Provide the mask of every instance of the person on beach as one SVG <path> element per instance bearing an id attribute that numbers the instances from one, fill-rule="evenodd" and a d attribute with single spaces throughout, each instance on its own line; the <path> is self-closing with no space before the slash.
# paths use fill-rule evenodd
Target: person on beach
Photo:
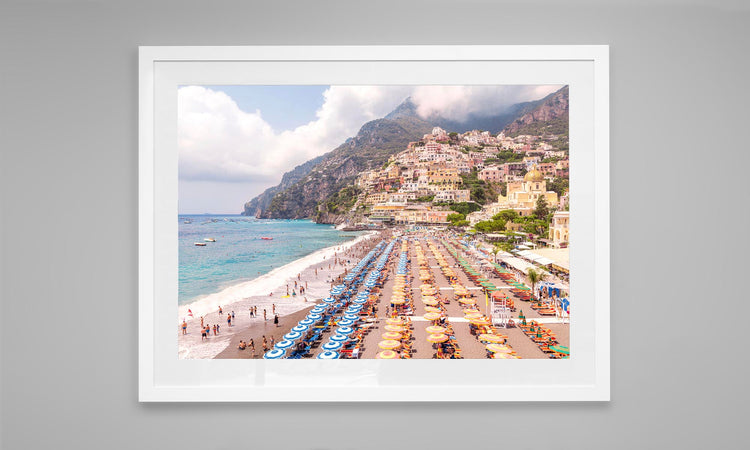
<path id="1" fill-rule="evenodd" d="M 240 340 L 238 347 L 239 350 L 243 350 L 246 349 L 246 345 L 244 341 L 242 340 Z"/>
<path id="2" fill-rule="evenodd" d="M 273 347 L 274 347 L 275 343 L 275 339 L 272 335 L 270 341 L 270 346 Z"/>
<path id="3" fill-rule="evenodd" d="M 252 356 L 254 359 L 256 350 L 255 349 L 254 341 L 251 337 L 249 344 L 250 349 L 252 353 Z"/>
<path id="4" fill-rule="evenodd" d="M 235 317 L 235 312 L 233 311 L 231 311 L 231 316 L 233 321 Z"/>
<path id="5" fill-rule="evenodd" d="M 220 305 L 218 308 L 219 315 L 222 315 L 223 313 L 222 307 Z"/>
<path id="6" fill-rule="evenodd" d="M 201 316 L 201 328 L 204 328 L 204 318 L 205 317 Z"/>
<path id="7" fill-rule="evenodd" d="M 263 335 L 262 338 L 262 348 L 264 353 L 266 353 L 268 350 L 268 344 L 267 339 L 265 335 Z"/>
<path id="8" fill-rule="evenodd" d="M 212 330 L 214 335 L 216 336 L 217 334 L 217 330 L 216 325 L 213 325 Z"/>
<path id="9" fill-rule="evenodd" d="M 228 328 L 229 327 L 233 326 L 232 325 L 232 319 L 231 315 L 228 314 L 227 319 Z"/>
<path id="10" fill-rule="evenodd" d="M 264 321 L 267 321 L 267 311 L 264 307 L 263 311 Z"/>
<path id="11" fill-rule="evenodd" d="M 185 320 L 183 318 L 183 321 L 181 325 L 182 329 L 182 334 L 185 335 L 187 334 L 186 330 L 187 328 L 187 324 Z"/>
<path id="12" fill-rule="evenodd" d="M 277 315 L 275 315 L 274 319 L 274 323 L 276 327 L 279 327 L 279 316 Z"/>
<path id="13" fill-rule="evenodd" d="M 249 309 L 250 313 L 250 317 L 253 318 L 254 316 L 253 308 L 251 306 Z"/>
<path id="14" fill-rule="evenodd" d="M 207 337 L 206 329 L 202 327 L 201 330 L 201 340 L 203 341 L 208 338 Z"/>
<path id="15" fill-rule="evenodd" d="M 276 307 L 275 303 L 272 303 L 272 313 L 275 314 L 276 312 Z"/>
<path id="16" fill-rule="evenodd" d="M 216 324 L 216 333 L 219 334 L 220 334 L 220 324 Z"/>

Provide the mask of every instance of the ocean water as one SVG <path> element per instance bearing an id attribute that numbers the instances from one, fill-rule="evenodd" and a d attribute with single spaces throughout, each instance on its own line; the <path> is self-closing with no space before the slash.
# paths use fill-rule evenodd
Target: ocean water
<path id="1" fill-rule="evenodd" d="M 341 232 L 330 225 L 316 224 L 308 220 L 274 220 L 258 219 L 236 215 L 221 216 L 209 215 L 179 215 L 179 305 L 186 305 L 238 283 L 253 280 L 271 271 L 324 248 L 338 245 L 360 236 L 363 232 Z M 204 242 L 205 238 L 213 238 L 217 242 Z M 196 246 L 195 242 L 206 243 L 206 247 Z M 260 237 L 272 237 L 274 240 L 264 240 Z"/>

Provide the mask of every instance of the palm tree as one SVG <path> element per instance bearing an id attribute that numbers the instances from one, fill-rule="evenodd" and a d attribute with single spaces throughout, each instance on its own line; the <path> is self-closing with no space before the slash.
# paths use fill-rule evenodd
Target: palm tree
<path id="1" fill-rule="evenodd" d="M 531 284 L 532 296 L 535 292 L 535 287 L 536 283 L 543 281 L 546 277 L 547 273 L 541 270 L 537 271 L 538 270 L 531 268 L 533 269 L 529 269 L 527 274 L 529 281 Z"/>

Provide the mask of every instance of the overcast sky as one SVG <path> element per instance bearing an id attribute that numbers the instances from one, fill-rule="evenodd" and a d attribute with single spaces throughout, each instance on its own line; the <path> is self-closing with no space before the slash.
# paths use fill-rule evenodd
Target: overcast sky
<path id="1" fill-rule="evenodd" d="M 561 87 L 559 86 L 184 86 L 178 92 L 179 202 L 179 214 L 221 213 L 236 214 L 241 212 L 244 204 L 267 188 L 278 184 L 283 173 L 308 160 L 334 149 L 349 137 L 354 136 L 364 123 L 385 116 L 410 95 L 422 117 L 438 114 L 448 119 L 461 120 L 472 114 L 497 114 L 514 103 L 539 99 Z"/>

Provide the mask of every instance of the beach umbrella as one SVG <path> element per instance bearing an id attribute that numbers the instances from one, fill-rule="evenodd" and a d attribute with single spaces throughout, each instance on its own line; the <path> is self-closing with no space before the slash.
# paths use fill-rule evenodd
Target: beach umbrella
<path id="1" fill-rule="evenodd" d="M 402 305 L 406 303 L 406 300 L 403 298 L 399 298 L 395 297 L 391 299 L 390 303 L 394 305 Z"/>
<path id="2" fill-rule="evenodd" d="M 263 359 L 279 359 L 284 357 L 286 353 L 285 352 L 285 351 L 281 349 L 276 348 L 269 351 L 264 354 Z"/>
<path id="3" fill-rule="evenodd" d="M 439 303 L 436 299 L 429 297 L 423 297 L 422 300 L 423 303 L 427 305 L 434 306 L 438 305 Z"/>
<path id="4" fill-rule="evenodd" d="M 330 351 L 334 351 L 339 349 L 343 346 L 342 342 L 331 341 L 322 345 L 323 350 Z"/>
<path id="5" fill-rule="evenodd" d="M 338 334 L 346 335 L 350 334 L 354 331 L 353 328 L 346 326 L 342 326 L 338 328 L 336 332 Z"/>
<path id="6" fill-rule="evenodd" d="M 329 297 L 325 299 L 322 301 L 329 304 L 337 302 L 336 301 L 334 298 L 330 297 Z"/>
<path id="7" fill-rule="evenodd" d="M 285 340 L 293 341 L 302 337 L 302 332 L 292 331 L 283 336 Z"/>
<path id="8" fill-rule="evenodd" d="M 427 312 L 436 313 L 441 313 L 442 311 L 442 310 L 436 307 L 428 306 L 426 306 L 425 309 Z"/>
<path id="9" fill-rule="evenodd" d="M 353 303 L 358 304 L 363 304 L 367 302 L 367 299 L 365 298 L 358 298 L 354 300 Z"/>
<path id="10" fill-rule="evenodd" d="M 341 326 L 350 326 L 354 324 L 354 321 L 349 319 L 342 319 L 338 321 L 338 325 Z"/>
<path id="11" fill-rule="evenodd" d="M 308 326 L 304 325 L 298 325 L 294 327 L 293 326 L 292 331 L 300 332 L 301 333 L 306 331 L 310 328 Z"/>
<path id="12" fill-rule="evenodd" d="M 282 349 L 287 349 L 293 346 L 294 342 L 290 340 L 285 339 L 275 344 L 275 348 Z"/>
<path id="13" fill-rule="evenodd" d="M 387 331 L 395 332 L 400 333 L 407 331 L 406 327 L 395 325 L 385 325 L 384 328 Z"/>
<path id="14" fill-rule="evenodd" d="M 306 318 L 299 321 L 299 324 L 302 325 L 308 326 L 313 324 L 315 322 L 311 319 Z"/>
<path id="15" fill-rule="evenodd" d="M 402 319 L 398 318 L 389 318 L 385 320 L 388 325 L 403 325 L 404 323 Z"/>
<path id="16" fill-rule="evenodd" d="M 465 318 L 469 320 L 476 319 L 480 319 L 484 317 L 481 312 L 470 310 L 472 311 L 466 312 L 465 313 Z"/>
<path id="17" fill-rule="evenodd" d="M 554 346 L 549 346 L 549 347 L 552 351 L 566 355 L 569 355 L 570 351 L 569 352 L 569 347 L 560 345 L 552 345 Z"/>
<path id="18" fill-rule="evenodd" d="M 392 350 L 400 347 L 401 345 L 399 341 L 387 339 L 382 341 L 378 344 L 379 348 L 387 350 Z"/>
<path id="19" fill-rule="evenodd" d="M 382 334 L 382 338 L 388 340 L 390 339 L 395 340 L 400 340 L 402 336 L 401 335 L 400 333 L 396 332 L 391 332 L 389 331 Z"/>
<path id="20" fill-rule="evenodd" d="M 344 319 L 351 320 L 355 321 L 359 319 L 358 315 L 354 314 L 344 314 Z"/>
<path id="21" fill-rule="evenodd" d="M 348 336 L 340 334 L 336 333 L 338 334 L 335 334 L 330 337 L 330 341 L 335 342 L 342 342 L 342 343 L 348 340 L 349 339 Z"/>
<path id="22" fill-rule="evenodd" d="M 319 320 L 323 317 L 319 314 L 315 313 L 310 313 L 312 314 L 308 314 L 306 318 L 315 321 Z"/>
<path id="23" fill-rule="evenodd" d="M 376 359 L 399 359 L 400 357 L 399 353 L 392 350 L 384 350 L 376 355 Z"/>
<path id="24" fill-rule="evenodd" d="M 446 335 L 441 333 L 439 334 L 432 334 L 428 335 L 427 340 L 428 342 L 435 343 L 439 343 L 446 342 L 450 338 Z"/>
<path id="25" fill-rule="evenodd" d="M 427 313 L 422 317 L 426 320 L 431 321 L 433 321 L 438 319 L 442 316 L 438 313 L 431 312 Z"/>
<path id="26" fill-rule="evenodd" d="M 482 318 L 475 318 L 469 319 L 470 322 L 475 325 L 488 325 L 491 323 L 484 317 L 480 317 Z"/>
<path id="27" fill-rule="evenodd" d="M 348 311 L 355 312 L 359 312 L 364 307 L 361 305 L 350 305 L 347 309 Z"/>
<path id="28" fill-rule="evenodd" d="M 510 348 L 504 345 L 493 343 L 486 345 L 486 349 L 494 353 L 506 353 L 510 354 L 514 351 Z"/>
<path id="29" fill-rule="evenodd" d="M 482 334 L 479 336 L 479 340 L 483 342 L 490 343 L 495 343 L 500 344 L 505 342 L 505 338 L 501 336 L 492 334 Z"/>
<path id="30" fill-rule="evenodd" d="M 339 358 L 339 354 L 337 352 L 333 351 L 325 351 L 318 355 L 317 359 L 337 359 Z"/>
<path id="31" fill-rule="evenodd" d="M 493 359 L 520 359 L 517 356 L 506 353 L 494 353 L 493 355 Z"/>
<path id="32" fill-rule="evenodd" d="M 428 326 L 426 329 L 427 333 L 432 334 L 436 334 L 443 333 L 447 330 L 446 329 L 445 327 L 433 325 L 434 326 Z"/>
<path id="33" fill-rule="evenodd" d="M 472 298 L 468 297 L 458 298 L 459 303 L 472 305 L 476 304 L 476 300 Z"/>

